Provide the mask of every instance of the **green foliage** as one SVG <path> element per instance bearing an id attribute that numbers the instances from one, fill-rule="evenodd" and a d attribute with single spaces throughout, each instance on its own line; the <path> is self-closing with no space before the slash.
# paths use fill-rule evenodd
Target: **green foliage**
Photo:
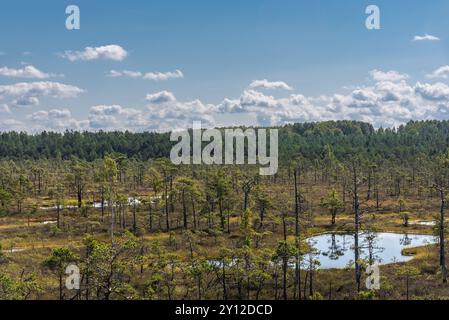
<path id="1" fill-rule="evenodd" d="M 344 208 L 344 204 L 342 200 L 339 197 L 335 189 L 333 189 L 326 199 L 325 198 L 321 199 L 321 207 L 325 208 L 328 210 L 332 217 L 332 224 L 334 225 L 335 223 L 336 215 L 339 209 L 340 209 Z"/>
<path id="2" fill-rule="evenodd" d="M 108 300 L 114 298 L 123 298 L 127 299 L 132 297 L 135 293 L 134 289 L 124 280 L 132 275 L 133 268 L 138 261 L 138 243 L 136 239 L 130 232 L 126 232 L 123 236 L 116 238 L 113 243 L 100 242 L 90 237 L 86 238 L 84 242 L 89 253 L 86 262 L 89 266 L 90 275 L 92 283 L 92 286 L 97 293 L 100 299 L 104 299 Z"/>
<path id="3" fill-rule="evenodd" d="M 44 263 L 50 270 L 55 271 L 58 275 L 64 273 L 65 269 L 65 268 L 69 263 L 74 261 L 76 260 L 76 256 L 75 255 L 70 249 L 66 248 L 54 248 L 56 249 L 52 249 L 52 253 L 51 255 Z"/>
<path id="4" fill-rule="evenodd" d="M 297 250 L 295 244 L 289 241 L 279 241 L 276 249 L 272 258 L 275 261 L 279 261 L 284 259 L 287 260 L 296 255 Z"/>
<path id="5" fill-rule="evenodd" d="M 292 155 L 299 156 L 307 161 L 312 162 L 317 159 L 322 159 L 328 163 L 350 159 L 353 154 L 358 153 L 369 159 L 403 159 L 421 155 L 433 156 L 446 150 L 449 133 L 449 121 L 412 121 L 395 129 L 383 129 L 375 130 L 370 124 L 356 121 L 327 121 L 329 122 L 292 124 L 280 128 L 279 137 L 279 147 L 281 162 L 289 162 Z M 0 154 L 2 158 L 17 159 L 61 159 L 68 160 L 74 157 L 89 161 L 104 158 L 107 154 L 120 153 L 129 158 L 136 158 L 142 160 L 162 158 L 169 156 L 172 145 L 167 132 L 163 134 L 146 132 L 142 133 L 120 132 L 69 132 L 61 133 L 45 132 L 35 135 L 13 132 L 4 132 L 0 134 Z"/>
<path id="6" fill-rule="evenodd" d="M 311 300 L 323 300 L 323 296 L 318 292 L 314 292 L 313 296 L 309 298 L 311 298 Z"/>
<path id="7" fill-rule="evenodd" d="M 420 275 L 421 273 L 421 271 L 417 268 L 412 266 L 406 265 L 399 267 L 396 272 L 397 276 L 402 277 L 406 277 L 413 278 Z"/>
<path id="8" fill-rule="evenodd" d="M 18 291 L 18 284 L 13 278 L 6 274 L 2 272 L 0 272 L 0 299 L 7 300 L 18 300 L 22 297 L 20 297 L 20 293 Z"/>
<path id="9" fill-rule="evenodd" d="M 0 264 L 4 263 L 5 261 L 6 263 L 6 258 L 3 252 L 2 244 L 0 242 Z"/>
<path id="10" fill-rule="evenodd" d="M 359 300 L 375 300 L 376 298 L 376 292 L 373 290 L 369 290 L 371 291 L 362 291 L 358 293 L 358 296 Z"/>
<path id="11" fill-rule="evenodd" d="M 48 270 L 40 270 L 38 275 L 19 274 L 16 261 L 42 261 L 48 250 L 37 246 L 31 251 L 30 241 L 68 243 L 77 249 L 55 248 L 43 265 L 63 280 L 66 265 L 76 262 L 80 267 L 83 279 L 80 296 L 95 299 L 159 299 L 222 298 L 280 298 L 282 288 L 286 288 L 289 299 L 300 283 L 304 298 L 321 299 L 327 294 L 326 281 L 331 271 L 319 270 L 318 251 L 310 250 L 313 245 L 304 239 L 329 229 L 317 207 L 331 213 L 333 225 L 338 212 L 347 206 L 348 211 L 337 231 L 351 231 L 353 227 L 349 210 L 357 185 L 361 219 L 361 231 L 368 235 L 362 246 L 365 251 L 374 241 L 368 232 L 375 229 L 400 228 L 397 222 L 398 214 L 384 224 L 398 204 L 402 212 L 407 198 L 411 219 L 415 219 L 423 210 L 414 211 L 422 203 L 426 204 L 425 219 L 434 211 L 435 193 L 430 192 L 429 183 L 446 188 L 449 165 L 449 155 L 446 151 L 449 133 L 449 122 L 413 122 L 394 130 L 374 129 L 369 125 L 357 122 L 343 121 L 288 125 L 280 129 L 280 149 L 283 162 L 276 177 L 258 177 L 256 166 L 173 166 L 168 159 L 153 159 L 168 155 L 170 144 L 162 141 L 163 135 L 150 134 L 154 140 L 151 146 L 134 142 L 149 134 L 115 133 L 68 133 L 66 137 L 48 133 L 34 136 L 11 133 L 0 135 L 0 200 L 0 211 L 20 214 L 3 220 L 14 228 L 3 233 L 9 249 L 17 241 L 27 254 L 8 252 L 8 273 L 0 273 L 0 298 L 20 299 L 40 290 L 39 277 L 48 277 Z M 401 268 L 394 277 L 396 265 L 388 268 L 378 296 L 396 297 L 398 282 L 419 275 L 419 270 Z M 353 270 L 332 272 L 332 287 L 329 292 L 339 298 L 349 295 L 353 297 Z M 429 255 L 420 266 L 424 274 L 437 275 L 438 262 L 433 261 L 433 247 L 429 246 Z M 61 226 L 41 226 L 40 219 L 54 219 L 56 212 L 64 218 Z M 294 198 L 293 169 L 302 168 L 298 177 L 299 199 Z M 298 256 L 302 282 L 296 284 L 295 263 Z M 376 293 L 360 292 L 359 299 L 376 299 Z M 373 209 L 379 191 L 382 211 L 386 216 Z M 295 206 L 298 202 L 298 236 L 295 240 Z M 81 206 L 81 210 L 56 210 L 64 205 Z M 141 199 L 142 205 L 129 205 L 129 197 Z M 55 282 L 46 282 L 46 294 L 53 291 Z M 351 164 L 357 167 L 357 177 L 352 180 Z M 63 284 L 60 280 L 60 298 L 65 299 Z M 127 232 L 133 214 L 133 234 Z M 53 146 L 56 151 L 42 146 L 42 141 Z M 432 274 L 422 269 L 427 264 L 432 267 Z M 69 140 L 75 137 L 81 139 L 84 144 Z M 359 258 L 358 264 L 363 267 L 367 262 Z M 29 214 L 27 227 L 21 222 Z M 105 201 L 100 213 L 99 199 Z M 340 251 L 337 247 L 333 257 L 338 257 Z M 404 210 L 404 225 L 409 218 Z M 6 237 L 14 233 L 10 244 Z M 87 232 L 93 234 L 81 241 Z M 36 236 L 27 234 L 35 230 Z"/>
<path id="12" fill-rule="evenodd" d="M 7 207 L 12 198 L 12 195 L 8 192 L 2 188 L 0 186 L 0 211 L 2 211 L 6 210 Z"/>
<path id="13" fill-rule="evenodd" d="M 254 234 L 254 230 L 252 226 L 252 212 L 250 209 L 246 209 L 242 214 L 242 219 L 240 228 L 242 232 L 244 239 L 244 245 L 250 247 L 251 247 L 253 240 Z"/>

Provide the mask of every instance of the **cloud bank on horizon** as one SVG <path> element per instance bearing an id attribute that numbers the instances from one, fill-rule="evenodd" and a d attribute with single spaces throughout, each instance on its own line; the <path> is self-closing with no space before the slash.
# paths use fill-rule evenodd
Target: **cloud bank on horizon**
<path id="1" fill-rule="evenodd" d="M 191 127 L 193 121 L 201 121 L 205 127 L 212 127 L 217 125 L 216 117 L 223 114 L 232 115 L 247 114 L 255 117 L 257 125 L 274 126 L 298 122 L 309 122 L 333 120 L 357 120 L 371 123 L 376 127 L 392 127 L 414 120 L 426 120 L 446 118 L 449 114 L 449 86 L 441 82 L 430 83 L 422 82 L 411 83 L 409 75 L 392 70 L 384 71 L 375 69 L 369 72 L 370 83 L 353 88 L 349 91 L 336 93 L 332 95 L 306 96 L 300 93 L 293 93 L 276 97 L 267 92 L 293 91 L 292 87 L 283 81 L 254 80 L 244 89 L 239 97 L 227 97 L 217 104 L 205 103 L 198 99 L 190 101 L 179 101 L 173 92 L 167 91 L 147 93 L 145 106 L 141 108 L 117 105 L 96 105 L 90 107 L 88 115 L 83 119 L 76 119 L 68 108 L 33 111 L 25 118 L 31 125 L 16 119 L 5 119 L 0 121 L 0 129 L 39 132 L 45 130 L 63 131 L 68 130 L 113 131 L 117 130 L 144 131 L 169 131 Z M 24 82 L 0 86 L 0 112 L 4 117 L 11 114 L 11 109 L 28 107 L 35 108 L 40 104 L 40 99 L 44 97 L 60 100 L 77 97 L 87 91 L 76 86 L 51 81 Z M 12 77 L 19 75 L 41 79 L 43 72 L 35 72 L 36 68 L 31 69 L 27 72 L 9 69 L 5 67 L 0 69 L 0 74 Z M 429 78 L 447 78 L 449 66 L 444 66 L 428 74 Z M 141 72 L 136 78 L 146 79 Z M 235 125 L 243 124 L 235 120 Z"/>

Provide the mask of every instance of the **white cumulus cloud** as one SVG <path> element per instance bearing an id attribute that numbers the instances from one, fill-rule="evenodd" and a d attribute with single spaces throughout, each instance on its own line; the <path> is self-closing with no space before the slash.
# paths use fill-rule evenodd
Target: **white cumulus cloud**
<path id="1" fill-rule="evenodd" d="M 91 107 L 89 114 L 88 122 L 91 129 L 98 130 L 121 130 L 130 129 L 137 132 L 137 126 L 133 127 L 132 125 L 138 119 L 142 118 L 142 113 L 138 110 L 133 108 L 129 108 L 123 107 L 119 105 L 99 105 Z"/>
<path id="2" fill-rule="evenodd" d="M 154 94 L 149 94 L 146 96 L 146 100 L 151 104 L 162 104 L 176 101 L 176 99 L 173 93 L 166 91 L 160 91 L 162 92 L 152 93 Z"/>
<path id="3" fill-rule="evenodd" d="M 380 70 L 375 69 L 371 71 L 370 70 L 370 75 L 374 81 L 390 81 L 395 82 L 405 80 L 409 78 L 408 74 L 403 74 L 396 71 L 389 71 L 385 72 Z"/>
<path id="4" fill-rule="evenodd" d="M 218 108 L 212 104 L 205 104 L 198 99 L 191 101 L 178 101 L 172 92 L 165 91 L 147 95 L 146 99 L 148 102 L 146 115 L 150 129 L 160 131 L 169 131 L 181 129 L 186 129 L 192 126 L 193 121 L 201 121 L 204 127 L 213 127 L 215 124 L 214 113 Z"/>
<path id="5" fill-rule="evenodd" d="M 48 130 L 58 131 L 73 130 L 79 130 L 83 128 L 82 122 L 78 121 L 72 117 L 71 111 L 66 108 L 61 109 L 52 109 L 48 111 L 42 110 L 35 112 L 27 116 L 27 120 L 28 119 L 35 124 L 33 128 L 34 132 Z"/>
<path id="6" fill-rule="evenodd" d="M 435 101 L 448 101 L 449 99 L 449 86 L 440 82 L 435 84 L 425 84 L 427 83 L 422 84 L 418 82 L 415 87 L 415 89 L 416 93 L 420 95 L 425 99 Z"/>
<path id="7" fill-rule="evenodd" d="M 226 98 L 218 107 L 218 112 L 223 114 L 244 113 L 254 114 L 260 125 L 281 125 L 294 122 L 324 121 L 329 120 L 356 120 L 368 122 L 377 127 L 382 126 L 387 127 L 396 126 L 412 120 L 447 119 L 449 112 L 449 87 L 443 83 L 431 84 L 418 82 L 414 85 L 407 83 L 408 77 L 396 71 L 382 72 L 377 70 L 370 73 L 375 81 L 373 85 L 356 87 L 346 94 L 337 93 L 330 96 L 308 97 L 301 94 L 292 94 L 283 98 L 277 98 L 252 89 L 244 91 L 239 99 Z"/>
<path id="8" fill-rule="evenodd" d="M 128 52 L 122 47 L 118 45 L 105 45 L 107 46 L 91 47 L 87 47 L 81 51 L 65 51 L 61 56 L 73 62 L 78 60 L 82 61 L 101 60 L 99 59 L 105 60 L 122 61 L 128 56 Z"/>
<path id="9" fill-rule="evenodd" d="M 0 97 L 5 96 L 31 96 L 35 97 L 44 96 L 48 96 L 56 98 L 65 98 L 74 97 L 83 92 L 83 90 L 77 87 L 72 85 L 68 85 L 56 82 L 23 82 L 10 85 L 0 85 Z"/>
<path id="10" fill-rule="evenodd" d="M 0 113 L 9 113 L 11 112 L 9 106 L 6 104 L 0 104 Z"/>
<path id="11" fill-rule="evenodd" d="M 43 82 L 23 82 L 10 85 L 0 85 L 0 101 L 9 101 L 12 105 L 19 106 L 39 105 L 39 98 L 43 97 L 47 97 L 59 99 L 75 97 L 85 91 L 75 86 L 55 82 L 45 81 Z"/>
<path id="12" fill-rule="evenodd" d="M 129 108 L 116 104 L 92 106 L 86 118 L 81 120 L 75 120 L 67 109 L 53 109 L 49 111 L 39 111 L 32 114 L 26 119 L 29 123 L 24 127 L 19 123 L 2 121 L 0 129 L 15 128 L 24 128 L 28 131 L 53 129 L 61 131 L 67 128 L 90 130 L 168 131 L 191 128 L 193 121 L 201 121 L 204 127 L 212 127 L 226 119 L 230 119 L 236 125 L 243 125 L 247 119 L 251 119 L 252 123 L 265 126 L 280 125 L 296 122 L 309 122 L 333 120 L 357 120 L 371 123 L 376 127 L 392 127 L 414 120 L 449 119 L 449 85 L 440 82 L 434 83 L 418 82 L 412 83 L 407 75 L 396 71 L 380 71 L 376 69 L 369 73 L 373 80 L 367 84 L 353 87 L 330 95 L 308 96 L 299 92 L 289 92 L 276 97 L 256 88 L 246 88 L 236 97 L 226 97 L 219 103 L 206 103 L 198 99 L 184 101 L 177 98 L 171 91 L 163 91 L 146 94 L 146 108 Z M 0 108 L 5 104 L 4 113 L 8 111 L 9 107 L 20 104 L 37 104 L 39 97 L 58 97 L 75 96 L 83 91 L 79 88 L 43 83 L 18 84 L 9 86 L 0 86 Z"/>
<path id="13" fill-rule="evenodd" d="M 43 72 L 31 65 L 27 66 L 24 66 L 26 67 L 20 69 L 16 69 L 5 67 L 0 68 L 0 76 L 19 78 L 26 78 L 47 79 L 56 76 L 56 75 Z"/>
<path id="14" fill-rule="evenodd" d="M 0 131 L 26 131 L 26 127 L 24 123 L 20 121 L 13 119 L 6 119 L 4 120 L 0 119 Z"/>
<path id="15" fill-rule="evenodd" d="M 428 74 L 427 75 L 428 78 L 448 78 L 449 74 L 449 65 L 446 65 L 439 68 Z"/>
<path id="16" fill-rule="evenodd" d="M 152 72 L 144 73 L 139 71 L 135 71 L 123 70 L 124 71 L 111 70 L 108 75 L 111 77 L 122 77 L 135 78 L 139 78 L 147 80 L 162 81 L 172 79 L 177 79 L 184 78 L 184 74 L 180 70 L 176 70 L 173 72 Z"/>
<path id="17" fill-rule="evenodd" d="M 249 86 L 249 88 L 254 89 L 258 88 L 271 89 L 293 90 L 293 88 L 286 83 L 282 81 L 269 81 L 265 79 L 263 80 L 254 80 Z"/>
<path id="18" fill-rule="evenodd" d="M 438 41 L 441 39 L 433 35 L 427 34 L 421 36 L 419 35 L 414 36 L 413 41 Z"/>

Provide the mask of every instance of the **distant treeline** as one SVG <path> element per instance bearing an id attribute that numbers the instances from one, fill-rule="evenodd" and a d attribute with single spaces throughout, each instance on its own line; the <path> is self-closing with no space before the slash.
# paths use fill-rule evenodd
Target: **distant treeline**
<path id="1" fill-rule="evenodd" d="M 430 157 L 446 150 L 449 146 L 449 121 L 414 121 L 394 129 L 379 129 L 375 130 L 371 124 L 354 121 L 330 121 L 317 123 L 300 123 L 279 127 L 279 151 L 282 162 L 300 156 L 311 161 L 322 158 L 327 145 L 331 146 L 336 158 L 340 160 L 344 160 L 357 154 L 374 159 L 397 160 L 406 160 L 416 157 Z M 120 153 L 132 158 L 143 160 L 168 157 L 173 144 L 169 138 L 169 133 L 154 133 L 146 132 L 142 133 L 122 132 L 80 132 L 68 131 L 63 133 L 45 132 L 33 135 L 25 133 L 11 132 L 4 132 L 0 134 L 0 158 L 21 159 L 67 159 L 74 157 L 89 161 L 101 158 L 108 154 L 115 153 Z"/>

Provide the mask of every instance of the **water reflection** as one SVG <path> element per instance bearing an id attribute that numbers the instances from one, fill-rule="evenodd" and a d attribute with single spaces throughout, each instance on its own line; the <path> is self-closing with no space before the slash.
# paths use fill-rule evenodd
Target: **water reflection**
<path id="1" fill-rule="evenodd" d="M 405 248 L 417 247 L 429 244 L 433 244 L 437 242 L 436 237 L 428 235 L 415 235 L 388 233 L 365 232 L 367 233 L 360 233 L 359 239 L 360 253 L 360 258 L 371 264 L 376 262 L 380 264 L 386 264 L 394 262 L 403 262 L 411 260 L 414 257 L 405 256 L 400 252 Z M 344 268 L 352 264 L 354 260 L 354 234 L 324 234 L 313 237 L 307 240 L 312 247 L 320 253 L 316 258 L 320 263 L 320 268 L 324 269 L 335 268 Z"/>

